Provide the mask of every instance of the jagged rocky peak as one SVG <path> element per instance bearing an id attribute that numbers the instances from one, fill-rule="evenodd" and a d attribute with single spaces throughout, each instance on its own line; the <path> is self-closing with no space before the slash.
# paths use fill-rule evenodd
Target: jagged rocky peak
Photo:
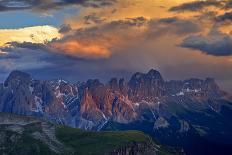
<path id="1" fill-rule="evenodd" d="M 86 82 L 86 87 L 91 88 L 89 89 L 101 86 L 103 86 L 103 84 L 97 79 L 91 79 Z"/>
<path id="2" fill-rule="evenodd" d="M 133 75 L 130 81 L 131 82 L 139 81 L 144 80 L 158 80 L 163 82 L 164 81 L 162 76 L 159 71 L 152 69 L 147 73 L 146 74 L 138 72 Z"/>
<path id="3" fill-rule="evenodd" d="M 229 94 L 222 90 L 221 89 L 218 84 L 214 78 L 206 78 L 205 82 L 204 83 L 204 89 L 209 92 L 209 96 L 210 94 L 212 97 L 221 96 L 225 96 Z"/>
<path id="4" fill-rule="evenodd" d="M 188 80 L 183 81 L 185 82 L 185 85 L 187 85 L 191 87 L 201 87 L 205 85 L 206 87 L 207 85 L 213 87 L 218 87 L 218 85 L 215 80 L 214 78 L 206 78 L 205 80 L 193 78 L 192 78 Z"/>
<path id="5" fill-rule="evenodd" d="M 225 92 L 221 90 L 219 86 L 213 78 L 206 78 L 205 80 L 194 78 L 192 78 L 187 80 L 181 81 L 168 81 L 165 83 L 166 87 L 166 89 L 170 95 L 175 96 L 175 95 L 180 96 L 189 95 L 197 97 L 204 97 L 202 98 L 209 97 L 216 97 L 225 96 L 226 94 Z"/>
<path id="6" fill-rule="evenodd" d="M 83 117 L 88 118 L 90 119 L 91 117 L 91 121 L 94 117 L 95 118 L 96 113 L 97 115 L 96 111 L 98 111 L 97 105 L 96 105 L 94 100 L 93 99 L 92 95 L 87 87 L 86 89 L 85 87 L 84 93 L 82 99 L 80 111 L 83 116 Z"/>
<path id="7" fill-rule="evenodd" d="M 142 78 L 142 76 L 143 78 L 145 74 L 139 72 L 135 73 L 132 77 L 131 80 L 137 80 Z"/>
<path id="8" fill-rule="evenodd" d="M 205 80 L 197 79 L 193 79 L 185 80 L 184 82 L 184 86 L 191 89 L 200 89 L 206 91 L 219 91 L 220 89 L 218 84 L 217 83 L 214 78 L 206 78 Z"/>
<path id="9" fill-rule="evenodd" d="M 112 90 L 119 90 L 119 86 L 118 79 L 117 78 L 113 78 L 109 81 L 109 85 Z"/>
<path id="10" fill-rule="evenodd" d="M 153 69 L 146 74 L 137 72 L 137 73 L 133 75 L 128 84 L 130 89 L 129 94 L 130 99 L 134 101 L 142 101 L 140 100 L 152 101 L 157 97 L 163 96 L 166 92 L 165 91 L 165 84 L 163 79 L 160 73 L 157 71 Z"/>
<path id="11" fill-rule="evenodd" d="M 146 74 L 146 77 L 153 79 L 155 79 L 162 80 L 163 82 L 163 78 L 159 71 L 152 69 Z"/>
<path id="12" fill-rule="evenodd" d="M 25 84 L 23 83 L 27 84 L 32 80 L 31 76 L 28 74 L 27 73 L 16 70 L 14 71 L 12 71 L 9 75 L 5 82 L 4 81 L 4 86 L 7 87 L 9 85 L 16 86 L 20 84 Z"/>
<path id="13" fill-rule="evenodd" d="M 119 80 L 119 88 L 122 93 L 122 94 L 126 96 L 128 92 L 128 86 L 126 80 L 125 82 L 125 78 L 124 80 L 123 78 Z"/>
<path id="14" fill-rule="evenodd" d="M 84 84 L 82 85 L 82 89 L 88 88 L 88 90 L 93 96 L 98 98 L 99 97 L 101 98 L 105 91 L 105 87 L 104 84 L 103 84 L 97 79 L 93 79 L 95 80 L 89 80 Z"/>
<path id="15" fill-rule="evenodd" d="M 219 87 L 217 83 L 214 78 L 206 78 L 205 82 L 207 85 L 209 89 L 219 89 Z"/>
<path id="16" fill-rule="evenodd" d="M 124 78 L 121 78 L 119 81 L 119 86 L 120 88 L 125 87 L 126 83 Z"/>
<path id="17" fill-rule="evenodd" d="M 2 83 L 0 83 L 0 91 L 1 93 L 4 88 L 4 84 Z"/>

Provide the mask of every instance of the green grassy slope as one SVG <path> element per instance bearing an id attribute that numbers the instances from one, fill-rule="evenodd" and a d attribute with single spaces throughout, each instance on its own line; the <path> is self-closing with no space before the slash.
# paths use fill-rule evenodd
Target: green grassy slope
<path id="1" fill-rule="evenodd" d="M 41 141 L 35 139 L 31 136 L 31 132 L 35 132 L 35 131 L 40 129 L 36 128 L 35 128 L 34 124 L 32 125 L 28 125 L 24 126 L 24 131 L 21 133 L 15 132 L 8 129 L 9 125 L 2 125 L 1 123 L 0 128 L 0 154 L 13 155 L 32 155 L 30 154 L 37 155 L 55 155 L 55 153 L 49 149 L 49 147 Z"/>
<path id="2" fill-rule="evenodd" d="M 56 131 L 57 138 L 62 142 L 68 147 L 70 152 L 77 154 L 81 154 L 85 155 L 90 154 L 99 154 L 106 153 L 127 145 L 128 144 L 133 142 L 142 143 L 148 143 L 146 144 L 152 143 L 151 138 L 141 132 L 137 131 L 114 132 L 89 132 L 78 129 L 76 129 L 65 127 L 58 127 Z"/>
<path id="3" fill-rule="evenodd" d="M 33 117 L 21 116 L 17 115 L 0 113 L 0 154 L 15 155 L 54 155 L 58 154 L 67 155 L 100 155 L 110 153 L 115 150 L 126 149 L 134 147 L 140 146 L 140 151 L 147 151 L 154 152 L 154 149 L 160 155 L 167 155 L 172 154 L 166 148 L 153 141 L 150 137 L 139 131 L 116 131 L 94 132 L 86 131 L 78 129 L 68 127 L 64 126 L 60 126 L 49 123 L 43 121 Z M 49 134 L 54 134 L 54 135 L 60 144 L 58 145 L 54 140 L 49 137 Z M 56 146 L 53 148 L 52 150 L 50 146 Z M 50 141 L 48 146 L 48 141 Z M 54 153 L 54 149 L 56 150 Z"/>

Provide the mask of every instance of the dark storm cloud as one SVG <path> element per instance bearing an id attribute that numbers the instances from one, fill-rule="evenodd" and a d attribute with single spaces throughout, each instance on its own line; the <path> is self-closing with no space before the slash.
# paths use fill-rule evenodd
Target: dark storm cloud
<path id="1" fill-rule="evenodd" d="M 46 45 L 31 43 L 26 42 L 22 43 L 19 43 L 13 42 L 11 47 L 3 48 L 1 48 L 1 51 L 4 51 L 4 55 L 1 55 L 0 60 L 0 68 L 4 70 L 12 70 L 16 69 L 23 70 L 40 70 L 53 69 L 62 71 L 69 68 L 70 71 L 74 69 L 76 67 L 73 67 L 81 64 L 84 62 L 88 63 L 92 61 L 93 60 L 87 60 L 87 59 L 70 56 L 65 54 L 61 53 L 52 52 Z"/>
<path id="2" fill-rule="evenodd" d="M 183 40 L 182 44 L 180 45 L 183 47 L 192 49 L 197 50 L 199 50 L 204 53 L 209 55 L 220 56 L 231 56 L 232 54 L 232 39 L 230 35 L 219 33 L 221 32 L 215 31 L 217 32 L 212 32 L 206 36 L 201 35 L 195 36 L 190 36 Z"/>
<path id="3" fill-rule="evenodd" d="M 39 11 L 43 11 L 55 9 L 59 9 L 67 5 L 80 5 L 86 7 L 91 7 L 98 8 L 111 5 L 117 1 L 115 0 L 3 0 L 1 1 L 0 2 L 0 11 L 7 11 L 20 10 L 24 10 L 31 9 Z"/>
<path id="4" fill-rule="evenodd" d="M 85 38 L 86 36 L 93 37 L 91 38 L 97 37 L 96 39 L 100 36 L 111 32 L 120 35 L 116 32 L 120 31 L 121 32 L 123 31 L 125 35 L 127 34 L 128 30 L 132 29 L 136 27 L 138 28 L 141 27 L 147 27 L 146 31 L 144 35 L 144 37 L 150 36 L 154 36 L 158 37 L 164 35 L 169 34 L 184 35 L 192 33 L 200 32 L 201 30 L 201 26 L 191 19 L 180 19 L 176 17 L 169 18 L 155 19 L 148 19 L 144 17 L 140 17 L 130 18 L 126 18 L 121 20 L 117 20 L 104 24 L 100 27 L 98 26 L 86 29 L 78 29 L 76 32 L 75 36 L 79 36 L 81 38 Z M 140 32 L 134 32 L 135 34 Z"/>
<path id="5" fill-rule="evenodd" d="M 71 31 L 72 29 L 70 25 L 61 25 L 60 30 L 59 28 L 59 33 L 67 33 Z"/>
<path id="6" fill-rule="evenodd" d="M 35 76 L 36 78 L 43 79 L 51 79 L 55 78 L 56 79 L 60 77 L 64 77 L 68 80 L 75 82 L 80 81 L 78 80 L 84 81 L 91 78 L 99 78 L 104 80 L 108 80 L 113 76 L 118 76 L 125 77 L 125 73 L 126 74 L 130 73 L 128 69 L 122 70 L 124 69 L 115 69 L 110 65 L 111 59 L 100 59 L 96 60 L 74 57 L 75 56 L 66 55 L 62 53 L 57 53 L 46 51 L 39 49 L 33 50 L 29 47 L 35 48 L 27 43 L 25 43 L 19 44 L 13 48 L 6 48 L 1 50 L 7 53 L 5 56 L 1 56 L 0 62 L 0 66 L 2 73 L 0 73 L 0 80 L 5 80 L 9 72 L 13 70 L 20 70 L 28 72 Z M 71 74 L 73 76 L 66 76 Z"/>
<path id="7" fill-rule="evenodd" d="M 197 1 L 181 4 L 181 5 L 170 8 L 170 11 L 176 12 L 189 11 L 200 11 L 206 7 L 213 6 L 218 7 L 222 7 L 223 5 L 224 4 L 220 1 L 212 0 L 208 0 L 206 1 Z"/>
<path id="8" fill-rule="evenodd" d="M 230 21 L 228 22 L 232 21 L 232 12 L 227 12 L 224 14 L 216 17 L 216 21 L 219 22 L 225 22 Z"/>
<path id="9" fill-rule="evenodd" d="M 231 9 L 232 7 L 232 1 L 231 0 L 227 0 L 227 1 L 224 8 L 227 9 Z"/>
<path id="10" fill-rule="evenodd" d="M 192 20 L 193 19 L 180 19 L 176 17 L 172 17 L 168 18 L 163 18 L 159 20 L 158 21 L 159 24 L 165 25 L 171 29 L 172 29 L 173 26 L 173 32 L 175 32 L 177 34 L 185 34 L 198 32 L 202 29 L 201 28 L 197 22 Z"/>
<path id="11" fill-rule="evenodd" d="M 121 26 L 119 25 L 123 26 L 121 25 L 130 26 L 141 26 L 145 24 L 146 24 L 146 22 L 150 21 L 144 17 L 140 16 L 142 17 L 131 18 L 127 18 L 123 20 L 120 20 L 111 22 L 111 25 L 114 25 Z"/>
<path id="12" fill-rule="evenodd" d="M 105 22 L 105 19 L 97 16 L 94 12 L 93 14 L 92 14 L 85 16 L 84 17 L 84 23 L 86 24 L 90 24 L 94 23 L 95 24 L 99 24 L 103 22 L 104 20 Z"/>
<path id="13" fill-rule="evenodd" d="M 5 11 L 16 10 L 29 9 L 33 7 L 34 6 L 41 4 L 41 1 L 39 0 L 38 1 L 34 0 L 3 0 L 1 1 L 0 2 L 0 11 Z"/>
<path id="14" fill-rule="evenodd" d="M 127 32 L 131 29 L 142 26 L 147 26 L 147 23 L 148 25 L 150 20 L 149 20 L 143 17 L 136 17 L 134 18 L 128 18 L 120 20 L 116 20 L 108 23 L 103 24 L 100 26 L 96 26 L 88 28 L 82 29 L 84 28 L 76 29 L 75 31 L 74 29 L 72 34 L 69 34 L 63 37 L 61 40 L 57 41 L 55 40 L 56 42 L 60 42 L 74 39 L 78 40 L 95 41 L 108 39 L 110 38 L 105 36 L 109 36 L 117 34 L 118 35 L 114 37 L 119 37 L 122 35 L 129 35 L 125 32 Z M 125 33 L 118 33 L 119 31 Z"/>
<path id="15" fill-rule="evenodd" d="M 21 55 L 17 53 L 10 52 L 8 53 L 3 54 L 5 55 L 0 55 L 0 60 L 3 60 L 12 59 L 10 60 L 15 59 L 20 59 L 21 57 Z"/>
<path id="16" fill-rule="evenodd" d="M 169 34 L 174 35 L 183 36 L 194 33 L 199 32 L 202 30 L 201 26 L 195 21 L 191 19 L 180 19 L 176 17 L 173 17 L 169 18 L 163 18 L 159 20 L 150 20 L 149 23 L 149 31 L 147 35 L 150 37 L 158 37 Z"/>
<path id="17" fill-rule="evenodd" d="M 34 50 L 39 49 L 46 49 L 46 46 L 43 44 L 37 43 L 25 42 L 21 43 L 17 42 L 10 42 L 6 44 L 10 46 L 11 47 L 7 49 L 18 48 L 26 48 Z"/>

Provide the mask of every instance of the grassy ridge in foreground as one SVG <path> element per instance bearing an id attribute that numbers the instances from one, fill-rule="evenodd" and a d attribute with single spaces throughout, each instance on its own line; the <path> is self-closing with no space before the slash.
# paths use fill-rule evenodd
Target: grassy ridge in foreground
<path id="1" fill-rule="evenodd" d="M 106 153 L 114 150 L 124 146 L 131 142 L 144 143 L 153 143 L 150 138 L 150 137 L 146 135 L 139 131 L 135 131 L 115 132 L 89 132 L 78 129 L 68 128 L 70 127 L 65 127 L 61 126 L 63 127 L 57 127 L 56 131 L 56 135 L 59 140 L 65 144 L 65 146 L 69 148 L 69 150 L 65 150 L 71 152 L 69 153 L 80 154 L 101 154 L 104 152 Z"/>
<path id="2" fill-rule="evenodd" d="M 137 153 L 146 155 L 148 154 L 154 154 L 163 155 L 176 154 L 156 142 L 152 141 L 150 137 L 142 132 L 138 131 L 116 131 L 94 132 L 77 129 L 64 126 L 61 126 L 46 122 L 42 120 L 32 117 L 16 115 L 12 114 L 0 113 L 0 154 L 15 155 L 50 155 L 54 154 L 73 155 L 101 155 L 111 153 L 116 151 L 116 153 L 123 151 L 125 155 L 125 148 L 127 151 L 135 151 Z"/>

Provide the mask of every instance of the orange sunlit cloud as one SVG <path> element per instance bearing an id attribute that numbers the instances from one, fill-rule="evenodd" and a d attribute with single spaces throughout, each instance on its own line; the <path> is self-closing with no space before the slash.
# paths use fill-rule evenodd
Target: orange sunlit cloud
<path id="1" fill-rule="evenodd" d="M 107 47 L 92 43 L 88 44 L 86 44 L 79 42 L 76 40 L 71 40 L 73 41 L 68 41 L 60 43 L 59 42 L 53 43 L 52 42 L 50 46 L 56 51 L 61 51 L 65 54 L 71 55 L 79 57 L 99 58 L 108 58 L 110 55 L 111 54 L 108 48 Z"/>
<path id="2" fill-rule="evenodd" d="M 149 19 L 154 18 L 163 18 L 172 17 L 174 14 L 168 11 L 170 7 L 178 5 L 184 2 L 190 2 L 190 0 L 167 0 L 163 1 L 159 0 L 158 1 L 150 0 L 145 0 L 147 1 L 141 0 L 132 1 L 130 0 L 119 0 L 115 5 L 105 8 L 100 9 L 94 8 L 86 8 L 82 10 L 79 14 L 74 17 L 65 20 L 65 24 L 69 24 L 74 28 L 89 27 L 95 25 L 96 25 L 96 23 L 88 24 L 90 23 L 86 24 L 84 22 L 83 17 L 93 14 L 100 18 L 105 23 L 112 21 L 129 18 L 133 18 L 142 16 Z"/>

